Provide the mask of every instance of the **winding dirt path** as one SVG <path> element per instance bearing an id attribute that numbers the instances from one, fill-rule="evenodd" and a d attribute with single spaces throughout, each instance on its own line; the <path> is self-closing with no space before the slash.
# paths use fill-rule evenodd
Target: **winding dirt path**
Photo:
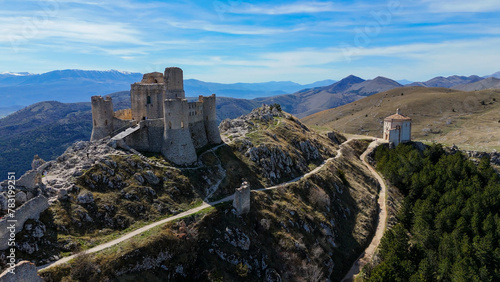
<path id="1" fill-rule="evenodd" d="M 206 202 L 199 206 L 176 215 L 153 223 L 126 234 L 121 237 L 94 247 L 85 251 L 87 253 L 95 253 L 113 246 L 160 225 L 194 214 L 211 206 L 214 206 L 221 203 L 233 201 L 235 195 L 231 195 L 222 199 L 208 203 Z M 257 189 L 251 191 L 263 191 L 276 189 L 281 187 L 285 187 L 291 184 L 316 173 L 320 170 L 330 161 L 341 157 L 344 145 L 353 139 L 358 139 L 356 138 L 351 138 L 340 145 L 340 149 L 335 157 L 327 159 L 319 166 L 313 170 L 301 176 L 281 184 L 265 188 Z M 58 260 L 48 264 L 37 267 L 38 270 L 46 269 L 66 263 L 75 258 L 79 254 L 75 254 Z M 370 144 L 367 150 L 361 157 L 365 165 L 369 166 L 364 160 L 365 156 L 376 146 L 376 140 Z M 385 193 L 384 196 L 378 197 L 384 199 L 384 206 L 383 210 L 385 211 Z M 372 173 L 377 177 L 379 177 L 377 173 L 373 169 Z M 384 183 L 380 178 L 379 182 Z M 378 227 L 377 229 L 377 235 L 379 232 Z M 383 234 L 384 228 L 381 228 Z M 383 190 L 385 192 L 385 184 Z M 371 254 L 373 254 L 372 250 Z M 385 223 L 385 216 L 384 221 Z"/>
<path id="2" fill-rule="evenodd" d="M 377 248 L 384 233 L 386 227 L 387 221 L 387 216 L 386 195 L 387 189 L 384 181 L 380 175 L 376 171 L 366 160 L 366 156 L 374 150 L 374 148 L 385 142 L 379 139 L 375 139 L 369 146 L 365 152 L 359 157 L 365 165 L 370 171 L 380 184 L 380 191 L 378 199 L 378 203 L 379 211 L 376 232 L 369 245 L 356 261 L 354 263 L 351 268 L 342 281 L 354 281 L 355 277 L 366 264 L 370 262 Z"/>

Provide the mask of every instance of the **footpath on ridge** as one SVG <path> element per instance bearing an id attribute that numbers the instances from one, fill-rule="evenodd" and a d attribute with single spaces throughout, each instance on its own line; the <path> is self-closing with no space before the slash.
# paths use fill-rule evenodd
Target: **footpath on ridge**
<path id="1" fill-rule="evenodd" d="M 362 268 L 371 261 L 376 250 L 385 231 L 387 223 L 387 211 L 386 198 L 387 188 L 383 179 L 376 171 L 366 160 L 366 156 L 370 153 L 379 145 L 385 142 L 385 141 L 379 139 L 375 139 L 360 157 L 361 160 L 370 171 L 380 184 L 380 191 L 378 199 L 379 212 L 377 222 L 376 232 L 369 245 L 353 264 L 349 271 L 342 280 L 346 282 L 353 281 L 357 274 L 359 274 Z"/>
<path id="2" fill-rule="evenodd" d="M 98 252 L 118 244 L 155 227 L 184 217 L 192 215 L 207 208 L 223 203 L 233 201 L 235 195 L 231 195 L 222 199 L 211 202 L 205 202 L 201 205 L 192 209 L 186 211 L 150 224 L 133 231 L 113 240 L 94 247 L 83 252 L 90 254 Z M 383 181 L 376 171 L 364 160 L 367 154 L 373 150 L 380 142 L 375 139 L 369 146 L 365 152 L 361 155 L 361 159 L 380 183 L 382 188 L 379 197 L 380 212 L 379 217 L 379 223 L 377 227 L 377 231 L 370 245 L 358 260 L 357 262 L 366 257 L 370 259 L 382 236 L 385 228 L 386 214 L 387 214 L 385 206 L 385 185 Z M 291 184 L 316 173 L 320 170 L 330 161 L 341 157 L 344 145 L 350 141 L 358 138 L 353 137 L 341 144 L 338 153 L 335 157 L 327 159 L 319 166 L 313 170 L 301 176 L 281 184 L 265 188 L 252 190 L 252 192 L 257 191 L 262 191 L 271 190 L 287 186 Z M 70 256 L 62 258 L 58 260 L 37 268 L 39 271 L 60 265 L 68 262 L 75 258 L 78 254 L 75 254 Z M 374 242 L 377 237 L 379 239 L 374 243 Z M 358 272 L 354 273 L 358 273 L 360 268 L 358 266 Z M 384 224 L 381 226 L 380 222 Z M 363 139 L 367 139 L 365 136 Z"/>

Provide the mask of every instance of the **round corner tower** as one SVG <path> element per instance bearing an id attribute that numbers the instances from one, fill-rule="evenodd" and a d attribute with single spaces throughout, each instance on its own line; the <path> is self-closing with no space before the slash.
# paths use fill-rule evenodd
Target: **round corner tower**
<path id="1" fill-rule="evenodd" d="M 163 75 L 164 82 L 166 86 L 166 91 L 164 99 L 175 99 L 177 98 L 184 99 L 185 95 L 183 81 L 183 72 L 181 68 L 175 67 L 170 67 L 165 69 L 164 76 Z"/>
<path id="2" fill-rule="evenodd" d="M 220 144 L 222 141 L 218 127 L 216 115 L 216 94 L 211 94 L 213 95 L 205 97 L 200 95 L 199 100 L 203 102 L 203 117 L 207 138 L 209 143 L 214 144 Z"/>
<path id="3" fill-rule="evenodd" d="M 189 126 L 189 107 L 186 99 L 166 99 L 164 102 L 164 131 L 163 142 L 161 151 L 164 156 L 175 164 L 182 165 L 193 163 L 197 161 L 197 155 L 191 137 Z"/>
<path id="4" fill-rule="evenodd" d="M 92 118 L 93 128 L 91 136 L 91 141 L 98 140 L 111 135 L 113 131 L 113 106 L 111 97 L 104 98 L 100 96 L 92 96 L 91 98 Z"/>

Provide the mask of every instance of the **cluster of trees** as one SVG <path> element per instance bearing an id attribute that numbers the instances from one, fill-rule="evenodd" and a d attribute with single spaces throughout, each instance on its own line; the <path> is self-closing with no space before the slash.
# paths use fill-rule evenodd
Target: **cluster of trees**
<path id="1" fill-rule="evenodd" d="M 490 165 L 488 158 L 483 158 L 477 165 L 459 153 L 447 155 L 440 145 L 434 145 L 421 152 L 411 145 L 401 144 L 395 150 L 390 150 L 385 147 L 378 147 L 375 156 L 378 170 L 405 195 L 402 207 L 398 215 L 399 223 L 385 234 L 380 245 L 380 263 L 371 269 L 367 269 L 368 281 L 500 281 L 500 177 Z"/>

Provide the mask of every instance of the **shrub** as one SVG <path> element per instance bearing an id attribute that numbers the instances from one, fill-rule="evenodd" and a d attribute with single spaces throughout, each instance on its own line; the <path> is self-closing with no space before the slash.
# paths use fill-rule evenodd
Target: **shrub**
<path id="1" fill-rule="evenodd" d="M 76 256 L 72 264 L 71 271 L 71 277 L 78 281 L 95 281 L 94 276 L 97 272 L 97 265 L 93 263 L 91 255 L 85 252 L 82 252 Z"/>

